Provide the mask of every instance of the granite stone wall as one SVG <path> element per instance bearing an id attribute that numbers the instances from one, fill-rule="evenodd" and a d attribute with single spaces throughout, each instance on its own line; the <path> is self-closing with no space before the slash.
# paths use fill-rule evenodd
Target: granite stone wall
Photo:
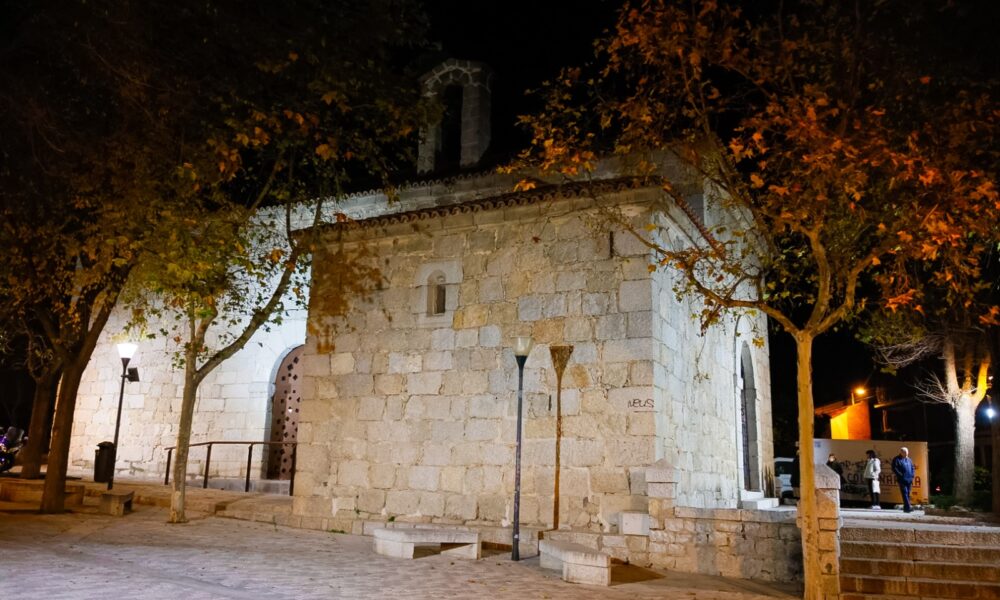
<path id="1" fill-rule="evenodd" d="M 309 313 L 316 331 L 331 331 L 329 338 L 307 340 L 299 457 L 293 514 L 312 521 L 380 519 L 402 521 L 508 525 L 512 515 L 516 369 L 511 347 L 514 336 L 531 334 L 537 345 L 527 360 L 525 378 L 521 522 L 546 526 L 551 521 L 555 423 L 555 381 L 547 346 L 568 343 L 575 347 L 564 378 L 560 526 L 595 531 L 613 531 L 622 511 L 648 509 L 644 468 L 660 457 L 670 456 L 685 475 L 683 498 L 693 506 L 738 506 L 737 437 L 734 421 L 736 326 L 724 327 L 703 337 L 692 316 L 673 302 L 659 275 L 650 273 L 650 249 L 620 227 L 600 227 L 603 207 L 586 198 L 563 198 L 540 203 L 441 212 L 435 216 L 373 226 L 328 230 L 328 254 L 318 254 L 314 262 L 314 299 L 327 279 L 334 285 L 341 252 L 356 252 L 361 242 L 383 278 L 379 288 L 338 316 Z M 624 190 L 605 200 L 640 229 L 651 219 L 651 192 Z M 428 314 L 429 274 L 440 273 L 448 294 L 444 314 Z M 762 402 L 767 400 L 765 381 L 760 381 Z"/>
<path id="2" fill-rule="evenodd" d="M 275 370 L 287 351 L 305 342 L 305 309 L 291 312 L 280 324 L 258 331 L 243 349 L 211 373 L 200 386 L 192 428 L 191 443 L 217 440 L 264 440 Z M 175 445 L 183 384 L 183 370 L 174 366 L 176 344 L 167 337 L 140 341 L 138 352 L 129 365 L 139 368 L 140 383 L 126 383 L 122 413 L 116 477 L 162 479 L 165 471 L 166 448 Z M 122 335 L 126 323 L 120 310 L 109 320 L 81 382 L 74 422 L 70 453 L 70 471 L 79 474 L 93 475 L 94 452 L 99 442 L 112 440 L 119 394 L 121 364 L 115 345 Z M 210 478 L 243 478 L 246 473 L 247 446 L 213 448 Z M 204 472 L 205 448 L 192 448 L 188 468 L 189 477 L 201 477 Z M 252 480 L 262 477 L 261 450 L 256 448 L 253 457 Z M 149 330 L 157 330 L 153 322 Z"/>

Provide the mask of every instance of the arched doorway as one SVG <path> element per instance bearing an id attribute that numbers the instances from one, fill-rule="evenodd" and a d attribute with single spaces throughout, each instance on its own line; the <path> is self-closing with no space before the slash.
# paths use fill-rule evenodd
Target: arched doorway
<path id="1" fill-rule="evenodd" d="M 741 348 L 740 367 L 742 386 L 740 393 L 742 444 L 742 461 L 744 489 L 750 491 L 761 491 L 760 478 L 760 462 L 758 436 L 757 397 L 751 352 L 747 344 L 743 343 Z"/>
<path id="2" fill-rule="evenodd" d="M 269 442 L 296 442 L 301 402 L 300 388 L 301 360 L 304 346 L 298 346 L 290 351 L 281 362 L 275 376 L 274 391 L 270 405 Z M 265 479 L 289 480 L 292 474 L 292 446 L 268 446 Z"/>

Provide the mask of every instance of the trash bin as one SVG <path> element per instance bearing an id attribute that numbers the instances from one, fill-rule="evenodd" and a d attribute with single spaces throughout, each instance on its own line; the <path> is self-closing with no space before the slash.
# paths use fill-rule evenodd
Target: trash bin
<path id="1" fill-rule="evenodd" d="M 109 441 L 100 442 L 95 452 L 94 471 L 94 482 L 107 483 L 111 478 L 114 467 L 115 455 L 115 448 L 113 443 Z"/>

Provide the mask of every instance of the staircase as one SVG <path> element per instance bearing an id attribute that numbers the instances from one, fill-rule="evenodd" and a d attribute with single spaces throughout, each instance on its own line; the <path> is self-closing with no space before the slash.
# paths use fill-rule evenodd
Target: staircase
<path id="1" fill-rule="evenodd" d="M 971 524 L 972 520 L 959 520 L 955 522 L 899 521 L 846 521 L 841 531 L 841 587 L 844 600 L 878 599 L 893 600 L 904 598 L 949 599 L 953 598 L 1000 599 L 1000 527 Z"/>

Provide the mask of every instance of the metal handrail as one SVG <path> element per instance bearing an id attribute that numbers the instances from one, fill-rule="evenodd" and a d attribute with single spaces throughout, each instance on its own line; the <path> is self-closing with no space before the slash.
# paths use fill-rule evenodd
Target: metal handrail
<path id="1" fill-rule="evenodd" d="M 293 495 L 297 452 L 297 442 L 291 442 L 232 441 L 210 441 L 190 444 L 188 448 L 199 446 L 208 446 L 206 454 L 203 482 L 203 488 L 208 488 L 209 472 L 213 445 L 247 445 L 248 449 L 245 488 L 246 493 L 250 491 L 250 477 L 252 465 L 252 454 L 254 445 L 265 445 L 269 446 L 278 445 L 283 446 L 292 445 L 291 460 L 291 470 L 289 484 L 289 495 Z M 167 456 L 164 485 L 169 485 L 170 469 L 172 458 L 172 453 L 176 446 L 166 447 Z"/>

